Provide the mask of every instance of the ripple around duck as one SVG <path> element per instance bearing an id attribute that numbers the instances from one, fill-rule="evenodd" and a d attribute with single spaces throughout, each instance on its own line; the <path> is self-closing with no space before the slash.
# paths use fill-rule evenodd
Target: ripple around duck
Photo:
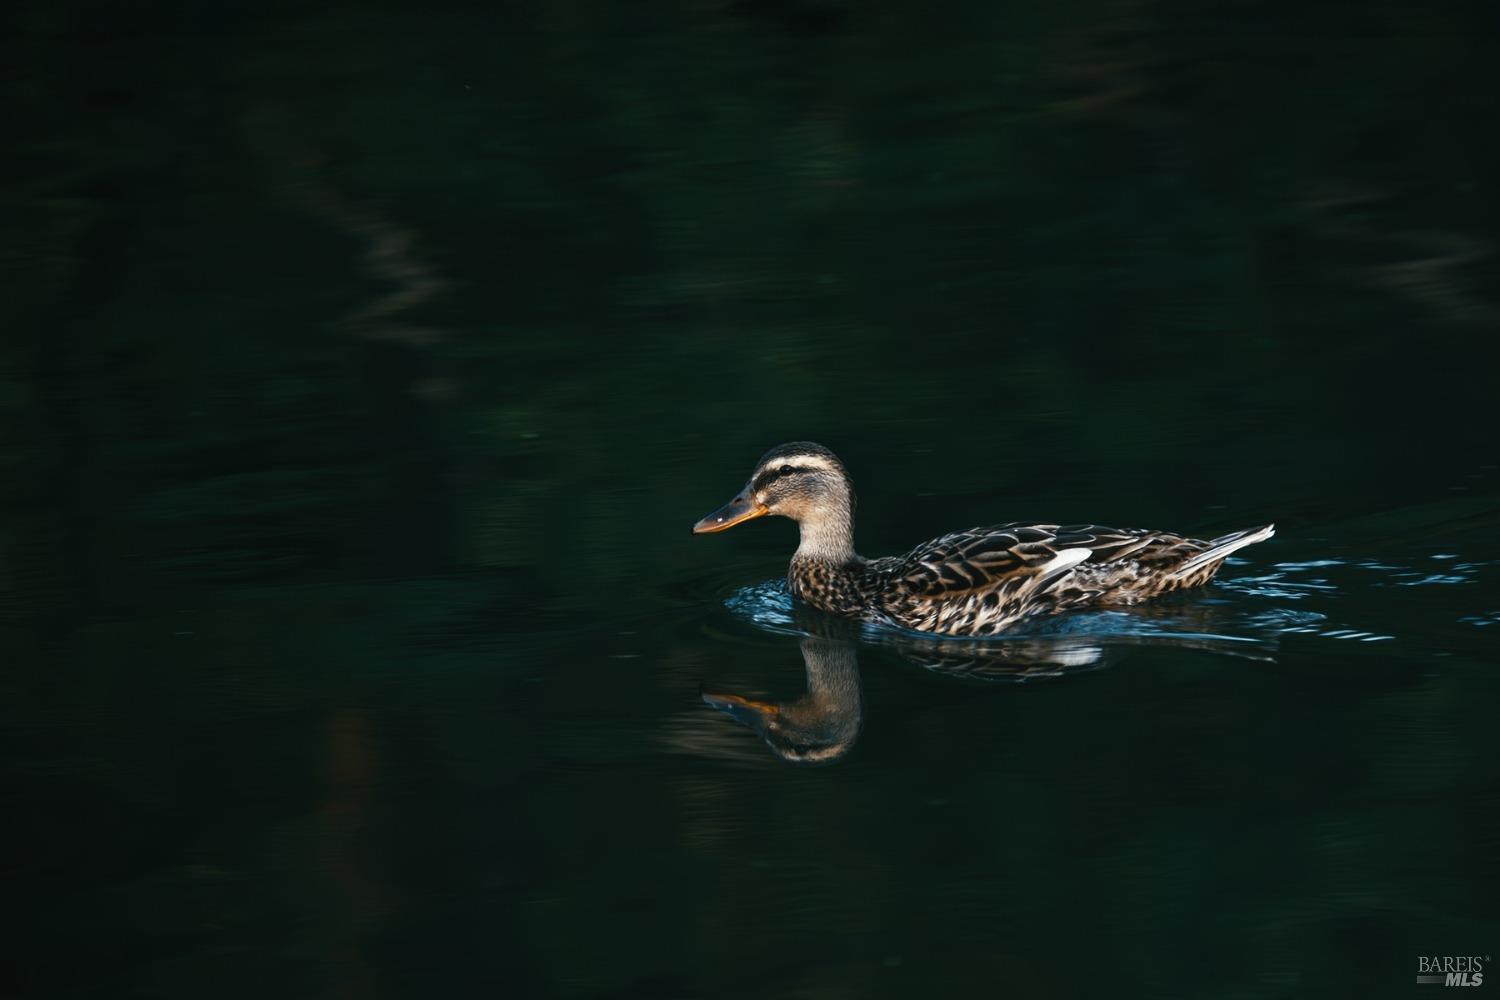
<path id="1" fill-rule="evenodd" d="M 1282 638 L 1294 636 L 1356 644 L 1407 643 L 1444 649 L 1500 622 L 1494 601 L 1498 559 L 1471 558 L 1454 551 L 1409 550 L 1343 557 L 1342 553 L 1309 560 L 1260 563 L 1241 557 L 1229 559 L 1225 574 L 1209 587 L 1126 609 L 1101 609 L 1033 619 L 996 638 L 951 638 L 871 624 L 861 627 L 861 641 L 893 648 L 916 659 L 965 657 L 1015 659 L 1029 654 L 1079 659 L 1078 649 L 1148 644 L 1202 649 L 1230 655 L 1272 659 Z M 764 631 L 791 636 L 803 635 L 790 594 L 783 580 L 771 580 L 734 590 L 724 601 L 730 613 Z"/>
<path id="2" fill-rule="evenodd" d="M 1207 589 L 1131 608 L 1084 611 L 1028 621 L 1002 636 L 980 638 L 944 637 L 873 624 L 860 627 L 861 641 L 889 648 L 937 670 L 959 661 L 964 672 L 976 671 L 995 661 L 1035 660 L 1073 666 L 1100 661 L 1104 649 L 1143 644 L 1189 648 L 1258 659 L 1274 659 L 1282 637 L 1294 636 L 1367 644 L 1430 636 L 1441 621 L 1457 622 L 1472 630 L 1500 623 L 1500 613 L 1460 608 L 1422 625 L 1414 614 L 1398 618 L 1382 614 L 1377 622 L 1336 621 L 1327 611 L 1313 609 L 1380 588 L 1434 588 L 1431 600 L 1439 600 L 1436 588 L 1466 587 L 1484 583 L 1488 570 L 1500 561 L 1464 561 L 1451 552 L 1407 556 L 1403 559 L 1332 558 L 1276 563 L 1261 572 L 1223 578 Z M 731 614 L 767 632 L 790 636 L 806 635 L 784 580 L 770 580 L 733 590 L 724 601 Z M 1234 559 L 1231 566 L 1248 566 L 1246 560 Z"/>
<path id="3" fill-rule="evenodd" d="M 999 637 L 947 637 L 866 622 L 858 628 L 861 642 L 891 650 L 931 670 L 985 680 L 1021 680 L 1104 666 L 1110 649 L 1141 645 L 1174 646 L 1265 660 L 1272 659 L 1278 638 L 1282 632 L 1310 627 L 1324 619 L 1317 613 L 1287 609 L 1263 610 L 1252 616 L 1238 615 L 1224 602 L 1202 601 L 1195 603 L 1174 602 L 1143 608 L 1084 611 L 1032 620 Z M 787 636 L 806 636 L 806 618 L 800 618 L 784 580 L 772 580 L 740 588 L 725 598 L 730 613 L 764 631 Z"/>
<path id="4" fill-rule="evenodd" d="M 1319 612 L 1287 607 L 1244 609 L 1227 601 L 1171 599 L 1128 609 L 1087 610 L 1029 620 L 1000 636 L 978 638 L 941 636 L 872 623 L 863 624 L 861 634 L 872 641 L 914 639 L 954 646 L 997 645 L 1027 639 L 1052 638 L 1172 638 L 1210 640 L 1231 644 L 1269 643 L 1278 634 L 1313 631 L 1327 624 L 1327 616 Z M 784 580 L 770 580 L 736 589 L 723 602 L 733 615 L 771 633 L 792 636 L 806 636 L 807 630 L 799 625 L 794 602 Z M 1258 589 L 1245 591 L 1262 597 L 1277 596 Z"/>

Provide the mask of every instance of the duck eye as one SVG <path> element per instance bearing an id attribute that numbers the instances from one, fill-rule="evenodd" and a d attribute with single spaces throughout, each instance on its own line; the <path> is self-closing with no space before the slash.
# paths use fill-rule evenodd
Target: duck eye
<path id="1" fill-rule="evenodd" d="M 784 475 L 790 474 L 793 468 L 789 465 L 782 465 L 779 470 L 779 474 Z"/>

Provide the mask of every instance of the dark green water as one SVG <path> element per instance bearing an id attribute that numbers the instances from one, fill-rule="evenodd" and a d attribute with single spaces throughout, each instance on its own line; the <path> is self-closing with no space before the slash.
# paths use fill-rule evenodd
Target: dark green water
<path id="1" fill-rule="evenodd" d="M 374 6 L 258 6 L 241 14 L 34 3 L 1 14 L 8 127 L 0 180 L 0 659 L 9 952 L 0 981 L 9 996 L 1089 997 L 1410 995 L 1420 955 L 1488 956 L 1500 942 L 1500 657 L 1500 490 L 1494 420 L 1499 150 L 1489 94 L 1498 46 L 1487 8 L 1075 2 L 1040 11 L 971 4 L 937 16 L 822 2 L 617 6 L 584 0 L 525 13 Z M 691 538 L 690 523 L 732 495 L 765 447 L 804 437 L 838 450 L 860 486 L 860 550 L 885 555 L 952 528 L 1009 520 L 1094 521 L 1208 534 L 1275 520 L 1278 537 L 1239 554 L 1218 585 L 1138 612 L 1084 616 L 1002 651 L 1043 652 L 1041 669 L 930 669 L 879 635 L 814 640 L 844 680 L 839 760 L 799 767 L 701 698 L 701 689 L 790 702 L 807 684 L 798 620 L 775 585 L 796 538 L 784 520 Z"/>

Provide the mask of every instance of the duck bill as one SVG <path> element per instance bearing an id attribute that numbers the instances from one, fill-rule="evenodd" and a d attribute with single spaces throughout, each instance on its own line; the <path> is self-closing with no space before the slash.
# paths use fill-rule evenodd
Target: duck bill
<path id="1" fill-rule="evenodd" d="M 746 521 L 764 516 L 769 512 L 767 507 L 754 501 L 747 496 L 742 495 L 737 497 L 722 507 L 698 521 L 693 527 L 693 533 L 699 534 L 720 532 Z"/>
<path id="2" fill-rule="evenodd" d="M 701 694 L 702 700 L 708 705 L 730 717 L 741 724 L 757 730 L 763 729 L 770 717 L 780 713 L 780 705 L 774 702 L 758 701 L 727 693 L 719 693 L 703 690 Z"/>

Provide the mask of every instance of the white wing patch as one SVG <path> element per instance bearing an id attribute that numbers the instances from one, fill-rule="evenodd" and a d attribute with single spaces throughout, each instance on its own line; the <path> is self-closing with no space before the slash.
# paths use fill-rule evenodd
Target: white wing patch
<path id="1" fill-rule="evenodd" d="M 1069 548 L 1058 552 L 1054 557 L 1041 567 L 1038 577 L 1039 583 L 1053 578 L 1071 569 L 1080 563 L 1088 559 L 1092 552 L 1090 548 Z"/>

